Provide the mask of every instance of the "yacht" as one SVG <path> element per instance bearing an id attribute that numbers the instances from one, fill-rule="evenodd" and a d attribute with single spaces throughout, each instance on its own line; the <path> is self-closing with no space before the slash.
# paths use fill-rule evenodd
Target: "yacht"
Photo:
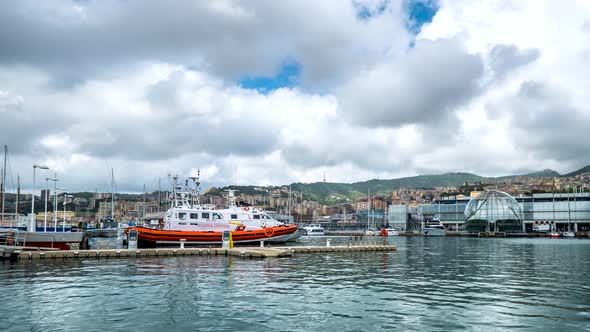
<path id="1" fill-rule="evenodd" d="M 427 221 L 426 219 L 424 228 L 422 230 L 422 235 L 427 236 L 442 236 L 446 235 L 446 232 L 444 226 L 441 221 L 437 218 L 433 218 L 428 220 Z"/>
<path id="2" fill-rule="evenodd" d="M 324 228 L 319 224 L 311 224 L 303 228 L 306 236 L 324 236 L 325 234 Z"/>
<path id="3" fill-rule="evenodd" d="M 154 247 L 160 244 L 177 244 L 183 242 L 187 244 L 221 244 L 223 232 L 231 232 L 234 243 L 242 243 L 266 241 L 283 242 L 298 230 L 297 226 L 293 225 L 249 224 L 242 223 L 238 221 L 231 222 L 225 219 L 220 211 L 199 204 L 198 200 L 199 188 L 198 177 L 193 177 L 194 189 L 188 188 L 188 184 L 183 188 L 178 185 L 178 177 L 174 177 L 171 198 L 171 206 L 167 211 L 164 218 L 164 226 L 160 229 L 137 226 L 127 228 L 126 233 L 133 229 L 137 231 L 138 245 L 146 247 Z"/>

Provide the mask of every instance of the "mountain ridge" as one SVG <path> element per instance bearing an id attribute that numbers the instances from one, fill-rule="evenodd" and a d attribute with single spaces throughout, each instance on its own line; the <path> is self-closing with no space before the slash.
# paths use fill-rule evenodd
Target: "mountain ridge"
<path id="1" fill-rule="evenodd" d="M 490 183 L 522 177 L 527 178 L 552 177 L 561 177 L 559 173 L 550 169 L 545 169 L 540 171 L 517 175 L 512 175 L 497 177 L 488 177 L 466 172 L 450 172 L 439 174 L 428 174 L 392 179 L 373 179 L 350 183 L 324 182 L 303 183 L 299 182 L 284 186 L 271 186 L 267 187 L 259 186 L 228 186 L 219 189 L 235 188 L 245 193 L 253 193 L 254 188 L 268 188 L 291 187 L 293 191 L 302 192 L 307 199 L 324 204 L 333 204 L 350 203 L 359 198 L 367 196 L 369 188 L 372 194 L 381 194 L 388 193 L 394 190 L 405 188 L 414 189 L 452 186 L 453 187 L 460 186 L 467 182 L 472 183 L 477 182 Z M 574 175 L 587 171 L 590 172 L 590 165 L 581 169 L 563 176 Z"/>

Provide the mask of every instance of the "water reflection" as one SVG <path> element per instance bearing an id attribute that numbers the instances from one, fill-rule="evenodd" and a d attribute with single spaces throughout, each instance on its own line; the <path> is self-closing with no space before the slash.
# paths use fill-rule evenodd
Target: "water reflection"
<path id="1" fill-rule="evenodd" d="M 212 256 L 98 260 L 75 260 L 9 263 L 0 263 L 0 308 L 5 314 L 0 323 L 0 330 L 20 331 L 83 330 L 89 331 L 120 330 L 158 331 L 163 330 L 319 330 L 368 331 L 397 329 L 402 330 L 503 329 L 528 328 L 533 330 L 554 328 L 564 330 L 587 329 L 590 323 L 590 290 L 587 279 L 590 268 L 590 241 L 533 239 L 493 239 L 393 237 L 388 240 L 400 249 L 396 252 L 299 255 L 293 258 L 259 260 Z M 305 239 L 300 245 L 325 244 L 325 239 Z M 346 243 L 348 238 L 333 238 L 333 243 Z"/>

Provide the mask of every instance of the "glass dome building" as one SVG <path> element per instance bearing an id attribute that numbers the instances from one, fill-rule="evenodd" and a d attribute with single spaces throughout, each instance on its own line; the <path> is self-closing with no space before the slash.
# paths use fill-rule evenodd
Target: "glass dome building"
<path id="1" fill-rule="evenodd" d="M 482 193 L 470 200 L 465 209 L 465 227 L 467 231 L 474 232 L 522 232 L 522 211 L 517 201 L 510 195 L 504 192 L 494 190 L 490 190 Z"/>

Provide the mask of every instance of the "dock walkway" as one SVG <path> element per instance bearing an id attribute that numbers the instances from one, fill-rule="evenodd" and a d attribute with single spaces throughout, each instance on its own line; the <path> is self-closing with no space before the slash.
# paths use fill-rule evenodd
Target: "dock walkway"
<path id="1" fill-rule="evenodd" d="M 18 251 L 13 254 L 13 260 L 18 260 L 22 261 L 31 260 L 66 259 L 91 259 L 134 258 L 159 257 L 190 256 L 231 256 L 247 258 L 290 257 L 300 254 L 325 253 L 379 252 L 389 252 L 398 250 L 395 245 L 355 245 L 353 246 L 304 246 L 282 247 L 234 247 L 233 249 L 219 248 L 164 248 L 142 249 L 106 249 L 84 250 L 42 251 Z"/>

